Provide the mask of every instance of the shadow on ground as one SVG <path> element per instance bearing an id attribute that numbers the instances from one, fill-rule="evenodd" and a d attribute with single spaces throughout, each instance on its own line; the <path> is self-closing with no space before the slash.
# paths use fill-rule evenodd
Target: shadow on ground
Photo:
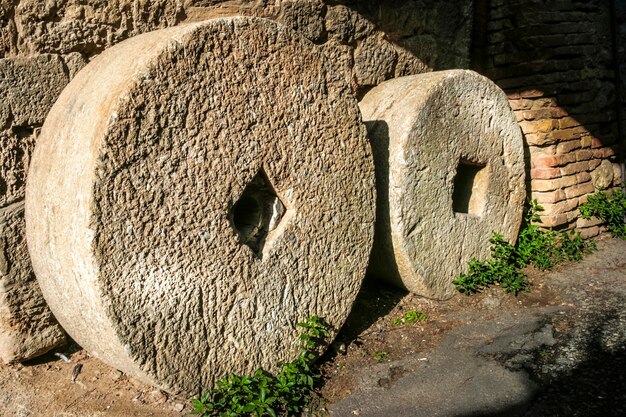
<path id="1" fill-rule="evenodd" d="M 535 396 L 529 401 L 518 403 L 496 412 L 461 414 L 454 417 L 508 417 L 512 416 L 535 417 L 556 417 L 560 416 L 577 417 L 620 417 L 626 415 L 626 314 L 621 306 L 626 306 L 626 297 L 612 293 L 605 297 L 594 301 L 570 316 L 556 319 L 554 325 L 570 330 L 556 336 L 558 343 L 551 347 L 543 346 L 527 353 L 530 360 L 521 366 L 538 385 Z M 510 358 L 505 356 L 497 358 L 506 368 L 511 368 Z M 514 365 L 512 371 L 518 370 Z M 580 327 L 581 321 L 585 326 Z"/>

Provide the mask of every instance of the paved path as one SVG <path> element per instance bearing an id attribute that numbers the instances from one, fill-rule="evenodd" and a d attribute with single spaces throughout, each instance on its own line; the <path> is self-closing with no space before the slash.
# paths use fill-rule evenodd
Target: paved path
<path id="1" fill-rule="evenodd" d="M 539 307 L 504 313 L 495 319 L 488 319 L 485 312 L 469 313 L 463 317 L 466 324 L 449 331 L 438 346 L 431 351 L 368 367 L 357 374 L 357 387 L 350 396 L 330 407 L 331 416 L 406 417 L 551 416 L 626 416 L 626 240 L 610 239 L 599 242 L 597 252 L 587 257 L 583 262 L 569 265 L 549 275 L 551 285 L 555 286 L 563 299 L 562 306 Z"/>

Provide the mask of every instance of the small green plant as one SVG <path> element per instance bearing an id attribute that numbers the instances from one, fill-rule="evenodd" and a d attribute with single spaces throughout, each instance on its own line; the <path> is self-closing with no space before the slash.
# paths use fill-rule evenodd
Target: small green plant
<path id="1" fill-rule="evenodd" d="M 380 363 L 384 361 L 388 358 L 389 354 L 388 352 L 384 351 L 376 351 L 374 354 L 374 359 L 375 357 L 376 361 Z"/>
<path id="2" fill-rule="evenodd" d="M 427 315 L 422 312 L 415 310 L 408 310 L 402 317 L 394 319 L 392 322 L 393 325 L 398 326 L 406 324 L 412 324 L 419 321 L 423 321 L 427 320 Z"/>
<path id="3" fill-rule="evenodd" d="M 553 354 L 551 349 L 548 347 L 543 347 L 539 352 L 539 357 L 543 360 L 548 360 L 552 355 Z"/>
<path id="4" fill-rule="evenodd" d="M 593 216 L 602 219 L 606 224 L 612 236 L 626 239 L 626 192 L 622 189 L 617 189 L 611 192 L 603 192 L 601 191 L 589 196 L 587 202 L 578 207 L 583 218 L 588 219 Z"/>
<path id="5" fill-rule="evenodd" d="M 519 256 L 516 251 L 514 246 L 509 243 L 499 234 L 494 232 L 490 241 L 491 245 L 492 259 L 485 261 L 472 259 L 468 262 L 469 270 L 466 274 L 462 274 L 453 281 L 453 283 L 459 291 L 465 294 L 470 294 L 478 292 L 491 285 L 498 284 L 506 291 L 515 294 L 528 289 L 528 282 L 526 277 L 520 270 Z"/>
<path id="6" fill-rule="evenodd" d="M 274 417 L 278 415 L 293 415 L 301 413 L 309 398 L 309 394 L 319 377 L 312 368 L 312 364 L 318 356 L 318 349 L 325 341 L 328 335 L 329 326 L 322 321 L 318 316 L 312 316 L 296 326 L 304 330 L 300 336 L 301 344 L 301 351 L 297 359 L 283 365 L 279 373 L 274 376 L 259 368 L 252 377 L 243 377 L 232 374 L 218 381 L 215 388 L 205 393 L 198 399 L 192 400 L 193 413 L 205 417 L 269 416 Z"/>
<path id="7" fill-rule="evenodd" d="M 492 259 L 484 261 L 472 259 L 468 262 L 468 272 L 458 277 L 452 282 L 460 292 L 467 294 L 478 292 L 487 287 L 495 284 L 499 285 L 506 291 L 515 295 L 529 289 L 528 279 L 521 270 L 529 264 L 539 269 L 548 270 L 564 260 L 577 261 L 581 259 L 583 254 L 595 250 L 595 243 L 591 241 L 585 241 L 578 232 L 560 232 L 550 229 L 544 230 L 535 223 L 541 221 L 538 213 L 544 209 L 534 200 L 529 202 L 525 212 L 522 229 L 519 234 L 517 244 L 513 245 L 505 240 L 500 234 L 494 232 L 490 240 Z"/>

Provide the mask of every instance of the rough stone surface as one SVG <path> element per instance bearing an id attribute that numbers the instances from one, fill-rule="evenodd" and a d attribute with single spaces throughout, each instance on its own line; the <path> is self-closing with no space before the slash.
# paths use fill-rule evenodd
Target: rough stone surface
<path id="1" fill-rule="evenodd" d="M 397 54 L 394 47 L 383 39 L 382 33 L 376 35 L 367 37 L 364 41 L 359 44 L 355 50 L 354 55 L 355 66 L 354 67 L 354 74 L 357 84 L 362 85 L 376 85 L 385 80 L 393 77 Z"/>
<path id="2" fill-rule="evenodd" d="M 99 0 L 56 0 L 54 1 L 22 1 L 15 7 L 13 20 L 17 28 L 17 48 L 21 51 L 32 54 L 39 53 L 50 53 L 65 54 L 76 52 L 89 54 L 99 52 L 131 36 L 152 30 L 173 25 L 181 20 L 182 1 L 113 0 L 104 2 Z"/>
<path id="3" fill-rule="evenodd" d="M 27 170 L 35 141 L 35 137 L 34 132 L 27 129 L 22 130 L 18 130 L 18 134 L 11 132 L 0 132 L 0 142 L 2 146 L 0 149 L 0 208 L 24 199 L 24 184 Z"/>
<path id="4" fill-rule="evenodd" d="M 384 82 L 365 95 L 360 105 L 374 151 L 377 173 L 378 205 L 376 239 L 370 272 L 426 297 L 445 299 L 456 293 L 451 281 L 465 269 L 470 258 L 486 258 L 489 254 L 488 241 L 493 231 L 501 233 L 509 241 L 515 241 L 520 224 L 525 195 L 523 146 L 521 134 L 503 92 L 489 80 L 471 71 L 453 70 L 406 77 Z"/>
<path id="5" fill-rule="evenodd" d="M 7 362 L 23 361 L 45 353 L 55 347 L 65 343 L 65 334 L 52 315 L 44 300 L 31 268 L 24 233 L 24 202 L 19 202 L 0 209 L 0 360 Z"/>
<path id="6" fill-rule="evenodd" d="M 280 362 L 295 358 L 299 343 L 295 323 L 312 314 L 320 315 L 338 329 L 345 320 L 364 276 L 374 229 L 374 167 L 357 105 L 344 81 L 325 63 L 321 51 L 289 29 L 263 19 L 229 18 L 180 26 L 134 37 L 102 53 L 78 74 L 51 110 L 36 146 L 27 184 L 26 208 L 29 249 L 42 290 L 61 324 L 80 344 L 116 368 L 173 392 L 194 393 L 228 372 L 249 373 L 260 367 L 275 372 Z"/>
<path id="7" fill-rule="evenodd" d="M 0 90 L 6 94 L 0 104 L 0 129 L 5 126 L 12 117 L 12 125 L 41 125 L 47 113 L 62 90 L 69 81 L 69 77 L 63 62 L 59 56 L 45 54 L 32 58 L 14 58 L 0 59 Z"/>
<path id="8" fill-rule="evenodd" d="M 342 0 L 351 11 L 361 17 L 355 22 L 361 23 L 362 19 L 374 25 L 377 31 L 385 33 L 388 40 L 421 60 L 428 67 L 437 70 L 456 68 L 468 68 L 470 63 L 470 50 L 474 0 L 427 0 L 395 1 L 389 2 L 366 0 Z M 363 24 L 355 25 L 356 34 Z"/>
<path id="9" fill-rule="evenodd" d="M 29 360 L 65 342 L 65 336 L 46 304 L 34 276 L 24 238 L 25 230 L 23 205 L 26 176 L 39 127 L 61 91 L 69 81 L 69 74 L 66 65 L 58 55 L 44 55 L 28 58 L 20 57 L 0 59 L 0 90 L 4 96 L 0 103 L 0 210 L 3 214 L 0 230 L 0 267 L 0 360 L 8 362 Z"/>
<path id="10" fill-rule="evenodd" d="M 84 65 L 106 49 L 128 38 L 148 31 L 211 18 L 240 15 L 270 18 L 291 27 L 320 46 L 335 70 L 329 73 L 348 82 L 353 92 L 364 91 L 356 79 L 361 79 L 368 83 L 385 78 L 431 71 L 419 56 L 397 45 L 398 40 L 425 38 L 430 48 L 441 49 L 440 58 L 469 61 L 469 36 L 470 20 L 458 21 L 462 9 L 451 12 L 455 17 L 447 24 L 431 19 L 435 15 L 450 14 L 449 7 L 437 1 L 409 2 L 403 5 L 401 13 L 411 16 L 408 20 L 395 18 L 394 12 L 385 9 L 397 9 L 397 5 L 370 1 L 356 3 L 349 1 L 342 5 L 335 2 L 299 0 L 191 0 L 169 1 L 119 0 L 111 1 L 89 0 L 22 1 L 0 0 L 0 87 L 4 100 L 0 100 L 0 133 L 4 141 L 0 146 L 1 157 L 3 161 L 0 181 L 1 207 L 23 198 L 23 181 L 34 136 L 63 87 Z M 368 53 L 359 55 L 360 65 L 355 72 L 354 50 Z M 466 38 L 450 43 L 450 36 L 464 33 Z M 380 53 L 359 44 L 368 43 L 381 48 Z M 427 8 L 429 17 L 414 19 Z M 411 35 L 407 32 L 409 23 L 413 26 Z M 403 28 L 396 34 L 396 25 Z M 380 16 L 384 23 L 376 22 Z M 30 269 L 22 272 L 29 275 Z"/>
<path id="11" fill-rule="evenodd" d="M 324 18 L 325 4 L 320 0 L 287 0 L 281 2 L 281 12 L 278 21 L 283 24 L 297 31 L 311 41 L 318 43 L 324 41 L 325 31 Z"/>

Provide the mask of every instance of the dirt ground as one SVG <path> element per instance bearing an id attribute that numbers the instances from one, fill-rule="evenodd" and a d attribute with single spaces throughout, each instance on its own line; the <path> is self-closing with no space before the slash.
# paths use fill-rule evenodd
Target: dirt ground
<path id="1" fill-rule="evenodd" d="M 525 309 L 566 304 L 548 283 L 546 273 L 528 267 L 527 272 L 532 288 L 530 292 L 520 294 L 516 297 L 506 293 L 500 287 L 493 287 L 472 296 L 458 295 L 447 301 L 435 301 L 372 283 L 364 285 L 351 314 L 346 324 L 329 350 L 323 358 L 322 371 L 326 381 L 321 390 L 322 398 L 329 403 L 334 403 L 351 393 L 354 383 L 353 376 L 357 370 L 377 363 L 396 360 L 406 356 L 428 351 L 436 347 L 441 337 L 449 330 L 472 322 L 473 313 L 489 311 L 479 316 L 482 321 L 495 318 L 506 311 L 517 311 Z M 409 310 L 419 311 L 427 315 L 427 320 L 405 325 L 393 325 L 394 319 L 400 318 Z"/>
<path id="2" fill-rule="evenodd" d="M 553 273 L 567 273 L 568 265 L 561 265 L 551 274 L 528 269 L 532 290 L 517 297 L 505 293 L 497 286 L 473 296 L 458 295 L 445 302 L 428 300 L 388 287 L 366 282 L 346 324 L 321 361 L 321 369 L 324 379 L 319 391 L 316 414 L 324 415 L 326 407 L 350 395 L 355 386 L 354 376 L 356 371 L 381 362 L 394 360 L 432 350 L 445 333 L 478 317 L 482 320 L 507 312 L 513 312 L 545 306 L 562 306 L 571 303 L 560 296 L 559 287 L 550 281 Z M 189 400 L 174 397 L 132 379 L 92 357 L 74 343 L 24 365 L 0 365 L 0 416 L 39 417 L 82 417 L 179 416 L 190 415 Z M 417 310 L 426 314 L 428 320 L 408 325 L 394 325 L 392 321 L 410 310 Z M 593 256 L 583 260 L 581 265 L 592 277 L 605 267 L 602 256 Z M 403 375 L 392 375 L 389 384 Z M 600 241 L 599 252 L 606 250 Z"/>

